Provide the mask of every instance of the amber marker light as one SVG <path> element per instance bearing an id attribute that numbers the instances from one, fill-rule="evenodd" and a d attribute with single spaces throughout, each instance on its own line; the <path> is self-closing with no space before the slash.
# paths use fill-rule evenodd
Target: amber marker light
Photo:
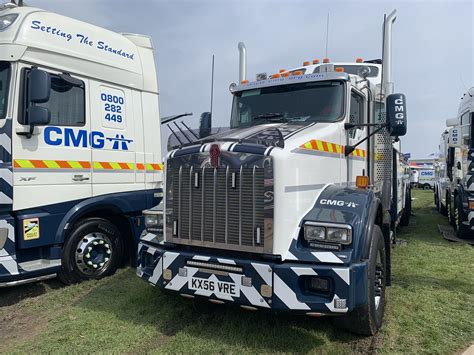
<path id="1" fill-rule="evenodd" d="M 344 72 L 344 68 L 342 67 L 336 67 L 335 70 L 335 72 Z"/>
<path id="2" fill-rule="evenodd" d="M 250 82 L 247 80 L 243 80 L 242 79 L 241 84 L 247 84 Z"/>
<path id="3" fill-rule="evenodd" d="M 367 188 L 369 184 L 369 177 L 367 176 L 357 176 L 356 179 L 356 186 L 359 188 Z"/>

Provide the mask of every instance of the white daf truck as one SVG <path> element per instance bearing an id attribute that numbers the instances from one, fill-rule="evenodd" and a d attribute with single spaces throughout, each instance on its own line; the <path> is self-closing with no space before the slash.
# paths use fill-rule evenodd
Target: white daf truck
<path id="1" fill-rule="evenodd" d="M 435 190 L 435 203 L 440 212 L 446 213 L 450 222 L 455 228 L 458 237 L 463 238 L 473 236 L 474 224 L 474 115 L 474 88 L 473 88 L 463 95 L 458 111 L 457 117 L 446 121 L 448 130 L 443 133 L 441 137 L 438 174 Z"/>
<path id="2" fill-rule="evenodd" d="M 159 203 L 162 195 L 162 174 L 157 80 L 152 43 L 149 37 L 131 34 L 120 34 L 47 11 L 11 3 L 0 6 L 0 287 L 9 286 L 56 276 L 68 283 L 110 275 L 126 257 L 135 257 L 138 238 L 143 228 L 141 211 Z"/>
<path id="3" fill-rule="evenodd" d="M 326 60 L 272 75 L 258 74 L 256 82 L 246 80 L 246 49 L 240 44 L 240 84 L 231 84 L 230 89 L 233 99 L 229 131 L 179 145 L 169 152 L 165 161 L 165 202 L 155 210 L 145 211 L 146 230 L 139 245 L 137 274 L 152 285 L 187 298 L 204 298 L 214 303 L 236 304 L 245 309 L 285 311 L 313 316 L 336 315 L 342 325 L 356 333 L 373 334 L 381 327 L 385 303 L 385 288 L 390 282 L 390 257 L 391 239 L 404 211 L 404 197 L 399 196 L 399 182 L 409 189 L 407 176 L 399 163 L 398 138 L 406 133 L 406 110 L 404 94 L 392 94 L 391 67 L 391 30 L 395 15 L 395 11 L 384 20 L 384 60 L 350 62 L 338 64 Z"/>

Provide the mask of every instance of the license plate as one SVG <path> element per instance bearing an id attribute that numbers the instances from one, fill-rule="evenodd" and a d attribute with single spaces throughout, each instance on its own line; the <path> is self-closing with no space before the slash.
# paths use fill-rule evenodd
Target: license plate
<path id="1" fill-rule="evenodd" d="M 206 279 L 194 277 L 191 277 L 188 282 L 188 288 L 192 290 L 201 290 L 211 292 L 217 295 L 229 296 L 236 297 L 240 297 L 240 292 L 239 285 L 232 283 L 220 281 L 216 279 Z"/>

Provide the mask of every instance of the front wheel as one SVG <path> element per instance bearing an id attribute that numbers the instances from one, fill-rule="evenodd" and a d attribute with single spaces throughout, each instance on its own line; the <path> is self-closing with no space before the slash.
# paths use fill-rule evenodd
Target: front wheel
<path id="1" fill-rule="evenodd" d="M 61 270 L 58 274 L 59 279 L 66 284 L 71 284 L 91 279 L 99 279 L 112 274 L 116 271 L 121 262 L 123 254 L 123 240 L 120 232 L 115 225 L 107 220 L 100 218 L 90 218 L 80 222 L 74 226 L 74 228 L 64 245 Z"/>
<path id="2" fill-rule="evenodd" d="M 370 336 L 376 334 L 382 324 L 384 314 L 385 302 L 385 292 L 387 277 L 387 265 L 384 238 L 381 230 L 379 226 L 375 225 L 373 231 L 370 247 L 367 274 L 368 283 L 367 287 L 367 300 L 366 304 L 357 308 L 347 315 L 334 318 L 335 323 L 353 333 Z"/>
<path id="3" fill-rule="evenodd" d="M 454 206 L 454 218 L 456 234 L 458 238 L 466 238 L 470 236 L 470 231 L 468 227 L 467 227 L 463 224 L 462 215 L 462 204 L 459 196 L 456 196 Z"/>
<path id="4" fill-rule="evenodd" d="M 455 221 L 454 221 L 452 205 L 451 201 L 448 199 L 446 199 L 447 209 L 447 213 L 448 221 L 451 225 L 455 226 Z"/>

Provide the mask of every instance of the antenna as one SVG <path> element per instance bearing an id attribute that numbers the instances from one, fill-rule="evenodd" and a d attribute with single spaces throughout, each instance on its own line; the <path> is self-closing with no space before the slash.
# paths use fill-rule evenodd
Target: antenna
<path id="1" fill-rule="evenodd" d="M 213 106 L 213 95 L 214 77 L 214 53 L 212 56 L 212 61 L 211 78 L 211 85 L 210 102 L 210 110 L 211 116 L 212 118 Z"/>
<path id="2" fill-rule="evenodd" d="M 325 58 L 329 57 L 328 56 L 328 43 L 329 33 L 328 35 L 329 31 L 329 12 L 327 15 L 327 20 L 326 37 L 326 45 Z"/>

